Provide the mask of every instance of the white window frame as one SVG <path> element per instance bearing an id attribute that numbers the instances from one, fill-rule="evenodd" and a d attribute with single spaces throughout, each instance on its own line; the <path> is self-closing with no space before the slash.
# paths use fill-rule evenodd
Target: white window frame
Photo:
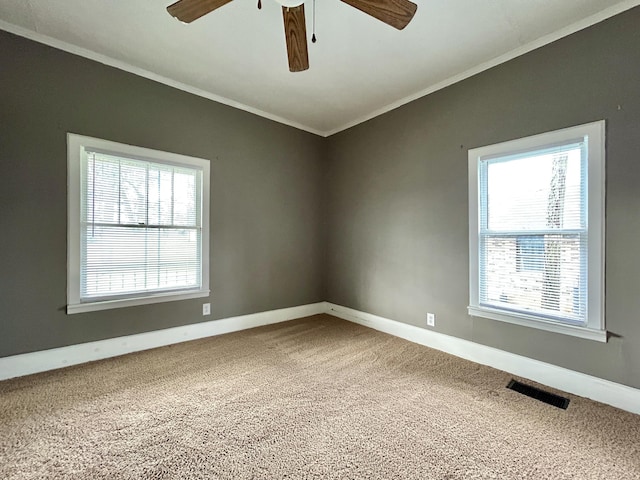
<path id="1" fill-rule="evenodd" d="M 469 150 L 468 154 L 469 170 L 469 272 L 470 303 L 467 311 L 472 316 L 481 317 L 544 330 L 604 342 L 608 341 L 605 326 L 604 260 L 605 232 L 605 120 L 578 126 Z M 587 139 L 587 236 L 588 240 L 587 279 L 587 324 L 580 326 L 557 322 L 543 317 L 487 307 L 480 304 L 479 299 L 480 276 L 479 257 L 480 197 L 480 166 L 483 159 L 505 156 L 539 150 L 550 146 Z"/>
<path id="2" fill-rule="evenodd" d="M 210 164 L 208 160 L 109 141 L 68 132 L 67 137 L 68 183 L 67 258 L 67 314 L 71 314 L 148 304 L 206 297 L 210 296 L 209 283 L 209 214 L 210 192 Z M 95 149 L 124 157 L 197 168 L 202 169 L 202 200 L 201 211 L 202 217 L 201 240 L 201 288 L 181 291 L 141 294 L 134 297 L 94 301 L 81 301 L 80 295 L 81 241 L 81 164 L 85 149 Z"/>

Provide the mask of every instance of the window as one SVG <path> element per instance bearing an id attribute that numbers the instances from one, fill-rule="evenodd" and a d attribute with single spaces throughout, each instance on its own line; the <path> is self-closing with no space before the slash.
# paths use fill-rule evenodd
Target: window
<path id="1" fill-rule="evenodd" d="M 604 322 L 604 144 L 604 121 L 475 149 L 469 151 L 470 297 L 469 314 L 602 341 L 606 341 Z"/>
<path id="2" fill-rule="evenodd" d="M 69 178 L 68 223 L 68 313 L 73 313 L 209 296 L 208 264 L 209 232 L 209 161 L 72 134 L 68 134 L 68 174 Z"/>

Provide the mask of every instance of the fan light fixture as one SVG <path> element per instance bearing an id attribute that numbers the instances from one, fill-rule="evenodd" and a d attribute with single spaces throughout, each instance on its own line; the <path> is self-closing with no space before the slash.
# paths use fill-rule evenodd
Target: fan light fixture
<path id="1" fill-rule="evenodd" d="M 305 0 L 274 0 L 282 6 L 288 8 L 292 8 L 297 7 L 303 4 Z"/>

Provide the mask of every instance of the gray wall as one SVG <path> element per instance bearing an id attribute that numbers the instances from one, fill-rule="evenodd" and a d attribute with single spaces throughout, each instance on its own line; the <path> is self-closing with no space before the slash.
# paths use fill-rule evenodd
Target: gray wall
<path id="1" fill-rule="evenodd" d="M 232 316 L 323 301 L 322 182 L 325 143 L 322 138 L 93 62 L 0 31 L 0 281 L 0 357 L 4 356 Z M 211 317 L 203 317 L 201 305 L 207 298 L 83 314 L 66 315 L 66 132 L 77 133 L 211 160 Z"/>
<path id="2" fill-rule="evenodd" d="M 437 331 L 640 388 L 640 295 L 638 291 L 640 210 L 640 7 L 428 96 L 326 140 L 0 31 L 0 324 L 0 357 L 8 355 L 325 300 L 423 327 L 427 310 L 437 314 Z M 468 316 L 467 149 L 601 119 L 607 119 L 607 328 L 614 336 L 605 344 Z M 212 163 L 211 240 L 212 317 L 201 317 L 201 299 L 66 316 L 66 131 L 210 159 Z"/>
<path id="3" fill-rule="evenodd" d="M 437 331 L 639 388 L 640 384 L 640 252 L 638 248 L 640 224 L 640 7 L 435 93 L 329 138 L 327 185 L 331 186 L 327 208 L 328 224 L 327 280 L 329 301 L 410 324 L 424 326 L 427 311 L 435 312 Z M 468 234 L 467 149 L 593 121 L 607 119 L 606 306 L 607 329 L 614 335 L 606 344 L 468 316 Z"/>

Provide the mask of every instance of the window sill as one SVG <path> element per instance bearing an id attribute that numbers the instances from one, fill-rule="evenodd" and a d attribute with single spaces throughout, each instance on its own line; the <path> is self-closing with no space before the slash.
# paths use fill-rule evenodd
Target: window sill
<path id="1" fill-rule="evenodd" d="M 157 294 L 150 296 L 112 300 L 90 302 L 71 304 L 67 304 L 67 314 L 72 314 L 120 308 L 173 301 L 207 297 L 210 295 L 210 290 L 198 290 L 189 292 L 179 293 L 173 292 L 165 294 Z"/>
<path id="2" fill-rule="evenodd" d="M 484 307 L 480 307 L 468 306 L 469 315 L 479 317 L 485 318 L 547 331 L 569 335 L 596 341 L 606 343 L 607 341 L 607 330 L 597 330 L 584 327 L 575 326 L 562 324 L 550 321 L 546 321 L 535 317 L 522 314 L 508 314 L 502 311 L 492 309 Z"/>

